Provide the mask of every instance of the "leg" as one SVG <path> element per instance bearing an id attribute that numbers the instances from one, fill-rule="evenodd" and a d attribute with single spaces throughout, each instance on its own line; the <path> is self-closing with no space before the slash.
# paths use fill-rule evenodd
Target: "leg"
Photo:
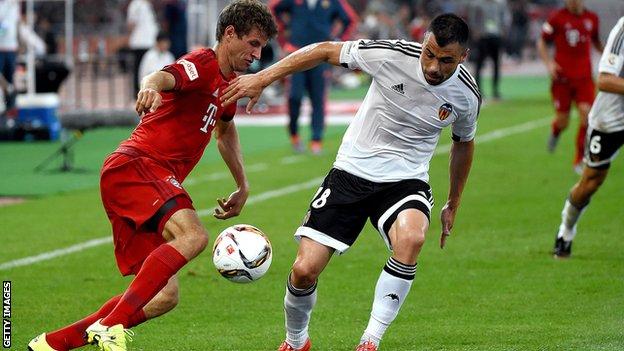
<path id="1" fill-rule="evenodd" d="M 592 196 L 599 188 L 606 178 L 609 169 L 596 169 L 585 166 L 580 180 L 572 188 L 568 198 L 566 200 L 561 215 L 561 221 L 555 243 L 554 254 L 555 258 L 568 258 L 571 254 L 572 241 L 576 235 L 576 229 L 577 223 L 585 209 L 589 203 Z"/>
<path id="2" fill-rule="evenodd" d="M 307 72 L 307 88 L 312 106 L 311 126 L 312 132 L 311 141 L 312 139 L 312 152 L 317 154 L 321 152 L 321 145 L 324 127 L 325 109 L 325 90 L 326 80 L 325 75 L 326 69 L 325 65 L 321 65 Z"/>
<path id="3" fill-rule="evenodd" d="M 284 304 L 286 332 L 286 340 L 279 349 L 282 350 L 288 350 L 289 345 L 293 350 L 304 349 L 309 338 L 308 333 L 308 326 L 312 310 L 316 302 L 317 295 L 316 290 L 316 285 L 317 279 L 328 263 L 334 250 L 315 241 L 306 237 L 302 236 L 297 255 L 287 282 L 286 294 L 284 300 Z"/>
<path id="4" fill-rule="evenodd" d="M 475 64 L 476 64 L 475 71 L 476 71 L 475 78 L 478 87 L 482 90 L 482 95 L 483 93 L 481 82 L 481 73 L 483 66 L 485 58 L 487 47 L 484 42 L 484 39 L 478 39 L 477 45 L 477 49 L 478 51 Z"/>
<path id="5" fill-rule="evenodd" d="M 120 324 L 127 328 L 126 324 L 129 317 L 141 309 L 150 301 L 165 287 L 171 277 L 188 262 L 204 250 L 208 242 L 207 232 L 203 227 L 196 212 L 187 207 L 176 212 L 169 218 L 164 226 L 163 235 L 169 242 L 160 246 L 147 257 L 141 268 L 117 305 L 110 314 L 101 321 L 102 326 L 111 326 Z"/>
<path id="6" fill-rule="evenodd" d="M 361 339 L 360 345 L 362 350 L 374 349 L 366 344 L 373 344 L 375 350 L 389 325 L 393 322 L 398 314 L 400 308 L 408 294 L 415 275 L 417 258 L 425 240 L 425 234 L 428 229 L 429 221 L 428 216 L 419 209 L 409 208 L 401 211 L 392 225 L 389 234 L 393 249 L 393 255 L 387 262 L 377 282 L 372 310 L 368 325 Z"/>
<path id="7" fill-rule="evenodd" d="M 582 163 L 584 152 L 585 141 L 587 132 L 588 124 L 588 116 L 591 108 L 591 104 L 585 103 L 580 103 L 577 105 L 579 114 L 579 126 L 576 138 L 576 146 L 574 162 L 574 166 L 582 165 Z M 582 171 L 581 167 L 578 171 Z"/>
<path id="8" fill-rule="evenodd" d="M 87 327 L 109 314 L 121 299 L 122 295 L 119 295 L 112 298 L 108 301 L 96 312 L 68 326 L 51 333 L 44 335 L 49 346 L 58 351 L 71 350 L 87 345 L 87 343 L 84 337 Z M 174 275 L 167 284 L 143 309 L 138 311 L 130 320 L 127 329 L 140 324 L 149 319 L 154 318 L 167 312 L 175 307 L 178 301 L 178 283 L 177 276 Z"/>
<path id="9" fill-rule="evenodd" d="M 290 83 L 290 88 L 288 101 L 289 123 L 289 131 L 293 148 L 297 152 L 303 151 L 299 138 L 298 131 L 298 122 L 305 83 L 305 72 L 299 72 L 291 76 Z"/>
<path id="10" fill-rule="evenodd" d="M 571 94 L 569 84 L 556 80 L 552 82 L 551 91 L 552 97 L 556 112 L 551 125 L 551 133 L 548 140 L 547 146 L 547 150 L 552 153 L 555 149 L 559 139 L 561 132 L 567 128 L 569 121 L 569 114 L 571 102 Z"/>
<path id="11" fill-rule="evenodd" d="M 490 51 L 493 62 L 493 72 L 494 70 L 492 85 L 493 83 L 493 95 L 495 99 L 500 98 L 499 81 L 500 63 L 501 37 L 493 37 L 491 40 Z"/>

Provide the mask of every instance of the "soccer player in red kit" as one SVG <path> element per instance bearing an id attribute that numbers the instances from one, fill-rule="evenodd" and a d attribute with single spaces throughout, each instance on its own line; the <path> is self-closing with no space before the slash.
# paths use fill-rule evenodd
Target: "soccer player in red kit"
<path id="1" fill-rule="evenodd" d="M 576 102 L 580 120 L 576 143 L 576 152 L 574 162 L 575 171 L 579 172 L 582 168 L 584 141 L 587 128 L 587 117 L 594 99 L 595 88 L 592 76 L 591 61 L 591 45 L 602 53 L 603 47 L 599 37 L 599 20 L 596 14 L 584 8 L 582 0 L 566 0 L 564 7 L 553 14 L 543 25 L 542 34 L 537 46 L 540 56 L 545 63 L 552 79 L 551 92 L 556 112 L 551 128 L 551 134 L 548 141 L 548 151 L 554 152 L 561 132 L 566 129 L 569 123 L 570 110 L 572 102 Z M 554 43 L 554 60 L 548 52 L 547 43 Z"/>
<path id="2" fill-rule="evenodd" d="M 105 161 L 101 174 L 101 195 L 105 210 L 112 224 L 116 261 L 122 275 L 136 275 L 125 292 L 110 299 L 97 312 L 55 332 L 41 334 L 29 343 L 29 351 L 60 351 L 78 348 L 88 343 L 98 344 L 100 350 L 113 351 L 127 351 L 126 335 L 133 335 L 129 328 L 174 309 L 178 300 L 178 282 L 176 274 L 187 262 L 201 253 L 208 243 L 207 233 L 193 207 L 191 199 L 181 184 L 200 159 L 211 137 L 212 130 L 216 130 L 219 151 L 239 187 L 227 199 L 219 200 L 214 216 L 220 219 L 225 219 L 239 214 L 248 196 L 248 185 L 244 171 L 238 136 L 234 123 L 235 106 L 223 108 L 219 100 L 220 93 L 239 72 L 245 71 L 253 61 L 260 58 L 261 49 L 277 32 L 275 23 L 267 7 L 258 0 L 235 0 L 220 13 L 217 28 L 217 47 L 198 49 L 144 79 L 137 99 L 136 110 L 143 118 L 128 140 L 124 141 Z"/>

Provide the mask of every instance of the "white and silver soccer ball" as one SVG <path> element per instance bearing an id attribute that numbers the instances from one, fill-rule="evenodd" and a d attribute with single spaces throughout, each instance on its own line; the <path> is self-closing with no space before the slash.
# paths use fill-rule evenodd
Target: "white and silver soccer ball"
<path id="1" fill-rule="evenodd" d="M 238 224 L 227 228 L 221 232 L 215 241 L 213 249 L 213 262 L 216 268 L 221 275 L 230 281 L 238 283 L 249 283 L 260 279 L 268 270 L 272 261 L 272 246 L 267 236 L 260 230 L 253 226 L 245 224 Z"/>

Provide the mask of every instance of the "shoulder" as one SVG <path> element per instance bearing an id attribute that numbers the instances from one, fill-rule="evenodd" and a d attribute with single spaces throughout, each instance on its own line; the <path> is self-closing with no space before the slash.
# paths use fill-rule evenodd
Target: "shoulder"
<path id="1" fill-rule="evenodd" d="M 356 42 L 359 50 L 376 50 L 383 51 L 391 58 L 411 57 L 420 58 L 422 51 L 422 44 L 415 42 L 411 42 L 403 40 L 360 40 Z"/>
<path id="2" fill-rule="evenodd" d="M 202 65 L 207 65 L 216 64 L 216 54 L 212 49 L 208 48 L 202 48 L 191 51 L 182 57 L 182 59 L 188 59 L 193 60 L 194 63 Z"/>
<path id="3" fill-rule="evenodd" d="M 457 79 L 456 81 L 457 91 L 453 95 L 461 102 L 462 100 L 465 104 L 465 107 L 468 112 L 473 109 L 479 109 L 481 104 L 482 99 L 480 91 L 477 85 L 475 80 L 468 70 L 464 66 L 460 64 L 457 69 L 458 69 Z"/>

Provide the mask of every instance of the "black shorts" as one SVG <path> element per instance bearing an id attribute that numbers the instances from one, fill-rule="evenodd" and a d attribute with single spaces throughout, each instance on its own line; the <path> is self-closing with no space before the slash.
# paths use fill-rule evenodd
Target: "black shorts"
<path id="1" fill-rule="evenodd" d="M 430 212 L 434 202 L 430 186 L 422 180 L 412 179 L 386 183 L 378 183 L 369 181 L 353 175 L 347 172 L 333 168 L 328 174 L 312 200 L 303 224 L 297 231 L 295 235 L 298 239 L 303 236 L 308 237 L 322 244 L 333 248 L 339 253 L 343 253 L 354 243 L 368 219 L 377 230 L 389 249 L 393 249 L 389 236 L 389 230 L 400 212 L 405 209 L 417 209 L 430 218 Z"/>
<path id="2" fill-rule="evenodd" d="M 588 167 L 596 169 L 609 169 L 611 162 L 615 157 L 619 149 L 624 143 L 624 131 L 609 133 L 598 131 L 592 128 L 590 128 L 587 133 L 585 148 L 585 162 Z"/>

